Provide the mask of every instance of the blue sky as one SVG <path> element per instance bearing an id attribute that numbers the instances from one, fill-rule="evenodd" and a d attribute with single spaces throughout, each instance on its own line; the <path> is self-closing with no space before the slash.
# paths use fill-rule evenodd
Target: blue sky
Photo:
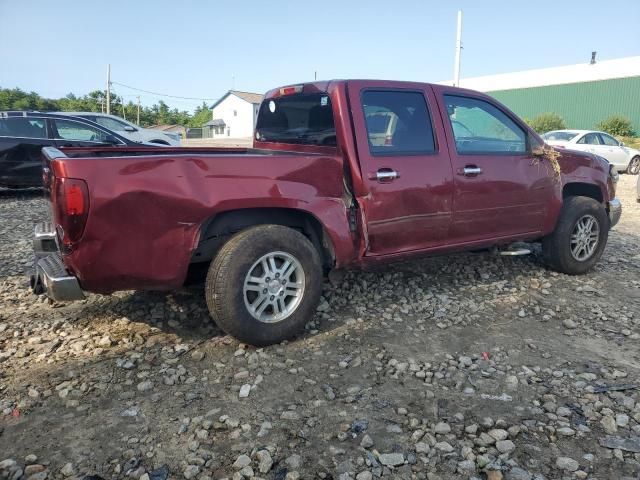
<path id="1" fill-rule="evenodd" d="M 275 86 L 312 80 L 316 70 L 319 78 L 380 78 L 422 81 L 441 81 L 452 77 L 454 55 L 456 11 L 464 10 L 462 77 L 587 62 L 593 49 L 601 60 L 640 54 L 640 0 L 564 0 L 521 2 L 489 0 L 431 1 L 387 0 L 261 1 L 150 0 L 97 2 L 86 0 L 0 0 L 0 16 L 3 32 L 0 44 L 0 86 L 35 91 L 46 97 L 61 97 L 70 92 L 81 94 L 104 88 L 107 63 L 111 63 L 113 81 L 152 91 L 188 97 L 218 98 L 231 87 L 241 90 L 263 92 Z M 170 106 L 189 110 L 201 102 L 164 98 Z M 114 89 L 127 100 L 136 98 L 137 92 L 115 85 Z M 142 103 L 153 104 L 159 97 L 141 93 Z"/>

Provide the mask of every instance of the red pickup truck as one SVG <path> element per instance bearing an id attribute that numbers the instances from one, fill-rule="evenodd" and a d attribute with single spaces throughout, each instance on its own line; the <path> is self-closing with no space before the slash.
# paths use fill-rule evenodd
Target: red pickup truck
<path id="1" fill-rule="evenodd" d="M 45 186 L 51 197 L 53 221 L 36 226 L 34 244 L 37 260 L 31 288 L 56 300 L 83 299 L 83 291 L 106 293 L 128 289 L 176 289 L 199 267 L 207 274 L 204 288 L 209 311 L 221 328 L 245 342 L 260 346 L 296 335 L 313 315 L 321 295 L 323 274 L 331 270 L 421 256 L 512 244 L 517 241 L 540 242 L 549 267 L 572 275 L 587 272 L 601 257 L 610 229 L 620 219 L 621 203 L 614 197 L 617 174 L 604 159 L 588 153 L 552 149 L 516 115 L 490 97 L 477 92 L 445 86 L 410 82 L 347 80 L 308 83 L 269 90 L 258 112 L 253 148 L 183 148 L 147 149 L 143 147 L 43 149 Z"/>

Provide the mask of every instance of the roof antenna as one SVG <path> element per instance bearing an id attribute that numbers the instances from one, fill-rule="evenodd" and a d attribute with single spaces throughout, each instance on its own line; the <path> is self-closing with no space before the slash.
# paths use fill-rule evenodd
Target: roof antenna
<path id="1" fill-rule="evenodd" d="M 592 51 L 591 54 L 591 59 L 590 64 L 592 65 L 596 64 L 596 56 L 597 52 L 596 51 Z"/>

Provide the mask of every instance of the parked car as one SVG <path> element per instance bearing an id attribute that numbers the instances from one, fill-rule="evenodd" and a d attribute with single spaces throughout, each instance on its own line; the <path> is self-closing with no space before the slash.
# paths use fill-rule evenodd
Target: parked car
<path id="1" fill-rule="evenodd" d="M 170 132 L 165 132 L 153 129 L 144 128 L 134 124 L 120 117 L 114 115 L 92 112 L 56 112 L 62 115 L 70 115 L 83 118 L 94 122 L 132 141 L 139 143 L 151 143 L 163 145 L 181 146 L 181 139 L 179 134 Z"/>
<path id="2" fill-rule="evenodd" d="M 544 259 L 551 268 L 571 275 L 588 272 L 603 254 L 610 228 L 620 219 L 621 203 L 615 196 L 617 173 L 603 158 L 589 153 L 545 147 L 543 140 L 513 113 L 488 95 L 453 87 L 410 82 L 343 80 L 283 87 L 269 91 L 259 109 L 253 148 L 167 149 L 142 155 L 136 149 L 120 148 L 115 157 L 86 160 L 95 150 L 45 148 L 53 221 L 36 226 L 34 246 L 38 262 L 31 282 L 33 290 L 57 300 L 82 299 L 84 290 L 104 293 L 132 289 L 176 289 L 201 267 L 206 273 L 204 289 L 209 311 L 223 330 L 250 344 L 263 345 L 281 341 L 298 333 L 313 316 L 321 296 L 323 271 L 489 247 L 507 248 L 513 242 L 541 242 Z M 397 116 L 389 141 L 380 141 L 382 110 Z"/>
<path id="3" fill-rule="evenodd" d="M 548 144 L 558 147 L 567 148 L 594 153 L 606 159 L 610 163 L 615 166 L 618 171 L 636 175 L 640 172 L 640 150 L 634 149 L 626 146 L 623 142 L 619 141 L 610 135 L 604 132 L 587 130 L 558 130 L 545 133 L 542 137 Z"/>
<path id="4" fill-rule="evenodd" d="M 85 119 L 47 113 L 15 111 L 0 113 L 0 187 L 17 188 L 42 186 L 42 168 L 41 149 L 46 146 L 62 147 L 81 146 L 134 146 L 138 144 L 111 131 L 100 125 Z"/>

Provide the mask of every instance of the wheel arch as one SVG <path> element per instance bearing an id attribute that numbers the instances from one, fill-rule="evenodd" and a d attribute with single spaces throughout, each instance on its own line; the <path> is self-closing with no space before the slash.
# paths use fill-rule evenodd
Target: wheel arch
<path id="1" fill-rule="evenodd" d="M 570 182 L 563 186 L 562 194 L 563 200 L 569 197 L 579 196 L 583 196 L 591 198 L 601 203 L 604 203 L 604 196 L 602 190 L 595 184 L 583 182 Z"/>
<path id="2" fill-rule="evenodd" d="M 327 270 L 334 266 L 336 258 L 334 246 L 330 236 L 322 224 L 315 215 L 307 211 L 293 208 L 266 207 L 262 208 L 247 208 L 221 212 L 205 220 L 201 225 L 199 241 L 197 247 L 193 253 L 191 263 L 209 262 L 226 241 L 234 234 L 244 229 L 252 226 L 270 224 L 280 225 L 296 229 L 305 235 L 319 252 L 323 266 Z"/>

